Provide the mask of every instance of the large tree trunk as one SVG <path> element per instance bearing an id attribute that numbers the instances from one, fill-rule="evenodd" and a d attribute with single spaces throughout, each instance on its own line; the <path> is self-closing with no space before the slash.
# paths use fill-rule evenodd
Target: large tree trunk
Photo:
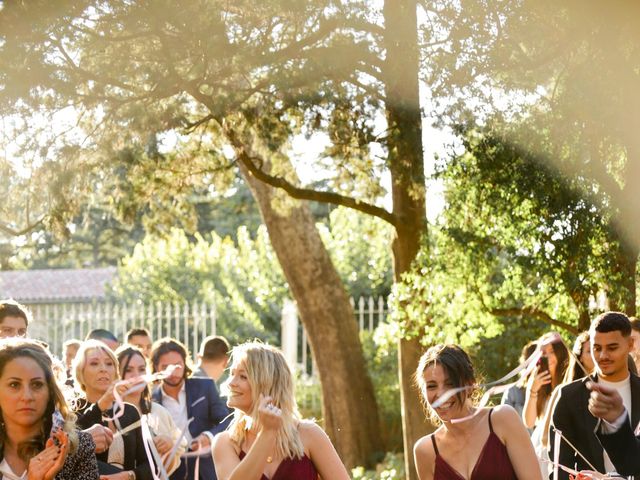
<path id="1" fill-rule="evenodd" d="M 284 214 L 272 207 L 275 194 L 285 195 L 255 178 L 241 165 L 242 173 L 257 201 L 272 244 L 296 302 L 301 319 L 307 331 L 313 355 L 317 365 L 322 388 L 324 425 L 328 434 L 346 466 L 350 468 L 359 465 L 370 465 L 378 454 L 384 450 L 380 437 L 378 411 L 371 380 L 367 372 L 355 317 L 347 294 L 317 230 L 308 205 L 288 198 L 295 205 Z M 268 167 L 263 165 L 263 170 L 269 171 Z"/>
<path id="2" fill-rule="evenodd" d="M 419 60 L 416 11 L 417 5 L 415 0 L 386 0 L 384 6 L 386 57 L 384 70 L 387 118 L 389 128 L 388 149 L 389 162 L 392 179 L 393 212 L 399 220 L 393 245 L 395 281 L 400 281 L 403 273 L 408 271 L 420 247 L 421 236 L 426 233 L 425 184 L 418 78 Z M 412 376 L 417 366 L 422 349 L 417 339 L 399 341 L 399 372 L 401 391 L 404 448 L 407 479 L 418 479 L 412 456 L 414 443 L 430 429 L 422 410 L 418 391 L 413 384 Z"/>
<path id="3" fill-rule="evenodd" d="M 626 236 L 621 233 L 612 235 L 618 237 L 618 241 L 615 252 L 616 260 L 614 270 L 612 273 L 614 279 L 613 286 L 617 287 L 615 291 L 609 291 L 609 306 L 612 310 L 621 311 L 630 316 L 636 316 L 636 279 L 638 255 L 638 246 L 626 240 Z"/>

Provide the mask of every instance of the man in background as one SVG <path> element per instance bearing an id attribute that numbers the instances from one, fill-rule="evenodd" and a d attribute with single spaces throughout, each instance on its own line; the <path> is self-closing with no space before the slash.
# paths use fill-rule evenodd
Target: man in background
<path id="1" fill-rule="evenodd" d="M 559 464 L 581 471 L 594 469 L 600 472 L 614 473 L 616 467 L 611 458 L 604 449 L 597 436 L 598 419 L 590 412 L 591 384 L 596 383 L 610 389 L 617 391 L 621 398 L 631 425 L 637 425 L 640 419 L 640 378 L 629 371 L 628 356 L 633 347 L 630 319 L 622 312 L 607 312 L 598 316 L 592 323 L 589 330 L 592 356 L 595 364 L 595 373 L 591 375 L 560 387 L 558 398 L 552 410 L 553 424 L 549 432 L 551 448 L 549 455 L 553 459 L 555 448 L 559 449 Z M 563 438 L 556 444 L 555 434 L 556 430 L 562 433 Z M 568 479 L 568 474 L 562 470 L 558 473 L 560 479 Z"/>
<path id="2" fill-rule="evenodd" d="M 214 380 L 214 382 L 218 383 L 227 367 L 229 358 L 230 346 L 229 342 L 223 336 L 207 336 L 201 343 L 198 355 L 198 364 L 193 376 L 196 377 L 208 377 Z"/>
<path id="3" fill-rule="evenodd" d="M 146 359 L 149 360 L 151 354 L 152 344 L 152 339 L 149 331 L 145 328 L 132 328 L 127 332 L 126 339 L 126 343 L 137 347 L 141 350 Z"/>
<path id="4" fill-rule="evenodd" d="M 113 333 L 108 330 L 98 328 L 100 329 L 94 329 L 89 332 L 84 340 L 94 339 L 102 342 L 108 346 L 113 352 L 119 347 L 119 342 L 117 338 Z"/>
<path id="5" fill-rule="evenodd" d="M 0 303 L 0 338 L 21 337 L 26 337 L 27 333 L 28 325 L 31 319 L 31 315 L 26 307 L 12 300 L 2 300 Z"/>
<path id="6" fill-rule="evenodd" d="M 189 444 L 192 451 L 210 451 L 214 435 L 225 429 L 230 420 L 227 407 L 220 398 L 213 380 L 209 378 L 200 378 L 192 377 L 186 348 L 180 341 L 170 338 L 164 338 L 155 342 L 152 349 L 151 360 L 153 373 L 164 371 L 173 366 L 173 371 L 153 390 L 152 400 L 161 404 L 169 411 L 179 429 L 184 430 Z M 208 454 L 200 457 L 199 478 L 195 478 L 195 457 L 184 457 L 179 467 L 171 476 L 171 480 L 216 480 L 216 476 L 212 456 Z"/>

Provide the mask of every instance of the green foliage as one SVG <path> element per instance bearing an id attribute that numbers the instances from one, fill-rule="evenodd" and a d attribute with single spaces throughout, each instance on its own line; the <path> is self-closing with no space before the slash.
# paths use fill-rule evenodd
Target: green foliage
<path id="1" fill-rule="evenodd" d="M 248 227 L 239 227 L 235 233 L 235 239 L 229 236 L 223 237 L 216 231 L 203 235 L 188 236 L 184 230 L 172 229 L 168 236 L 148 235 L 133 249 L 133 253 L 122 260 L 117 279 L 112 291 L 113 297 L 121 301 L 176 302 L 206 301 L 214 303 L 218 310 L 220 331 L 237 340 L 258 337 L 272 341 L 279 338 L 281 312 L 284 301 L 290 294 L 283 274 L 269 240 L 266 228 L 262 226 L 256 229 L 253 239 Z M 329 227 L 319 224 L 326 244 L 351 295 L 384 295 L 391 283 L 390 260 L 385 246 L 390 230 L 383 222 L 339 207 L 330 213 Z"/>
<path id="2" fill-rule="evenodd" d="M 385 222 L 375 217 L 368 216 L 344 207 L 338 207 L 329 214 L 329 226 L 319 225 L 320 234 L 331 256 L 333 263 L 342 279 L 349 294 L 356 299 L 362 296 L 382 296 L 386 298 L 389 294 L 392 281 L 392 271 L 390 251 L 390 243 L 392 236 L 392 227 Z"/>
<path id="3" fill-rule="evenodd" d="M 217 309 L 219 330 L 234 343 L 255 337 L 273 342 L 278 336 L 282 302 L 287 294 L 286 284 L 269 242 L 265 228 L 259 228 L 255 240 L 251 239 L 246 228 L 239 228 L 237 245 L 229 238 L 223 239 L 214 232 L 206 239 L 198 234 L 192 242 L 183 231 L 174 229 L 167 238 L 147 237 L 135 247 L 133 254 L 123 260 L 112 295 L 122 301 L 166 302 L 201 300 L 215 304 Z"/>
<path id="4" fill-rule="evenodd" d="M 298 407 L 303 418 L 314 419 L 320 424 L 322 424 L 322 395 L 320 383 L 311 378 L 306 376 L 298 375 L 295 386 L 296 399 Z"/>
<path id="5" fill-rule="evenodd" d="M 490 173 L 501 186 L 509 175 L 514 177 L 511 189 L 483 190 L 489 201 L 502 194 L 507 213 L 513 212 L 518 223 L 531 211 L 534 217 L 544 217 L 547 224 L 537 239 L 552 229 L 557 236 L 565 238 L 564 247 L 570 249 L 579 244 L 575 271 L 602 273 L 601 265 L 583 265 L 592 262 L 608 261 L 607 279 L 573 275 L 565 268 L 557 274 L 580 311 L 580 323 L 584 325 L 587 294 L 596 282 L 607 293 L 611 308 L 635 314 L 636 266 L 640 249 L 636 193 L 629 179 L 636 178 L 640 167 L 640 140 L 636 132 L 640 121 L 640 95 L 638 87 L 640 33 L 633 21 L 640 13 L 638 2 L 616 2 L 606 6 L 599 1 L 561 2 L 509 0 L 494 6 L 485 0 L 462 2 L 438 0 L 424 32 L 430 43 L 425 56 L 429 79 L 439 106 L 439 123 L 486 126 L 477 145 L 471 147 L 481 170 L 488 165 L 478 154 L 478 145 L 488 158 L 514 151 L 513 157 L 532 158 L 537 161 L 503 163 L 502 178 L 489 166 Z M 558 263 L 567 265 L 571 253 L 558 250 L 559 245 L 552 240 L 532 246 L 548 251 L 546 263 L 551 266 L 552 256 L 558 255 Z M 466 127 L 460 133 L 465 143 L 474 143 Z M 553 170 L 566 176 L 565 183 L 548 174 Z M 584 227 L 595 226 L 596 232 L 575 230 L 578 225 Z M 497 223 L 504 235 L 518 234 Z M 546 193 L 546 201 L 531 191 L 539 189 Z M 535 175 L 528 165 L 538 164 Z M 532 180 L 528 186 L 521 180 L 526 177 Z M 550 184 L 544 184 L 543 178 L 551 178 Z M 551 222 L 553 214 L 558 217 L 556 223 Z"/>
<path id="6" fill-rule="evenodd" d="M 405 473 L 404 458 L 402 454 L 394 453 L 388 453 L 383 461 L 377 465 L 375 470 L 365 470 L 364 467 L 357 467 L 351 470 L 352 480 L 405 480 Z"/>
<path id="7" fill-rule="evenodd" d="M 362 331 L 360 335 L 369 374 L 372 379 L 381 420 L 380 434 L 388 450 L 393 451 L 402 451 L 402 424 L 400 398 L 397 370 L 398 361 L 396 336 L 397 332 L 393 331 L 393 326 L 386 323 L 381 323 L 374 332 Z"/>
<path id="8" fill-rule="evenodd" d="M 479 370 L 492 380 L 500 377 L 514 366 L 523 345 L 545 331 L 559 330 L 566 336 L 585 329 L 595 313 L 593 300 L 600 291 L 616 292 L 625 289 L 616 267 L 619 238 L 611 225 L 609 212 L 592 197 L 585 196 L 584 192 L 597 187 L 581 175 L 562 175 L 538 156 L 510 141 L 513 135 L 500 135 L 491 129 L 461 131 L 465 152 L 442 162 L 438 175 L 443 181 L 447 203 L 439 224 L 430 229 L 429 243 L 425 241 L 412 270 L 395 289 L 392 308 L 403 332 L 419 336 L 425 345 L 446 342 L 459 343 L 474 357 Z M 511 131 L 528 128 L 530 137 L 536 134 L 530 123 L 512 126 Z"/>

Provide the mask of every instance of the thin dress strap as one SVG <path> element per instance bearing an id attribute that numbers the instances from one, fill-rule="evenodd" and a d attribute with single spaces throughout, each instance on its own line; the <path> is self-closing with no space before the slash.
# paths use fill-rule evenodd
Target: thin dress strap
<path id="1" fill-rule="evenodd" d="M 488 415 L 488 419 L 490 431 L 490 433 L 493 433 L 493 431 L 491 417 L 493 410 L 493 408 L 491 408 Z"/>
<path id="2" fill-rule="evenodd" d="M 432 434 L 431 438 L 435 453 L 437 454 L 435 455 L 439 455 L 439 453 L 436 442 L 435 438 L 435 434 Z"/>

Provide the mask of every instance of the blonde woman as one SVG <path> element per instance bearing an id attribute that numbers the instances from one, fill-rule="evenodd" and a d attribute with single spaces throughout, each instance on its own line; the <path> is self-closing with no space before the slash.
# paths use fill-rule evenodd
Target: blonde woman
<path id="1" fill-rule="evenodd" d="M 97 480 L 99 475 L 91 436 L 87 433 L 75 431 L 75 417 L 69 410 L 54 375 L 52 358 L 42 346 L 34 341 L 19 339 L 8 339 L 0 342 L 0 476 L 6 479 L 55 480 Z"/>
<path id="2" fill-rule="evenodd" d="M 314 480 L 320 478 L 327 480 L 347 480 L 349 476 L 329 439 L 322 429 L 313 422 L 302 420 L 298 412 L 294 396 L 293 375 L 281 351 L 273 347 L 255 342 L 250 342 L 234 348 L 232 352 L 232 364 L 230 377 L 227 383 L 229 391 L 228 406 L 235 409 L 233 420 L 227 430 L 217 435 L 213 447 L 213 456 L 218 480 Z"/>
<path id="3" fill-rule="evenodd" d="M 118 363 L 114 353 L 107 345 L 100 341 L 91 339 L 83 342 L 74 359 L 72 367 L 75 386 L 81 390 L 77 393 L 81 396 L 76 406 L 77 423 L 81 428 L 86 429 L 98 424 L 111 429 L 114 434 L 112 442 L 107 451 L 96 454 L 99 470 L 104 480 L 152 480 L 151 468 L 146 453 L 140 428 L 134 428 L 135 424 L 140 421 L 140 415 L 135 406 L 125 403 L 122 412 L 114 419 L 115 414 L 114 410 L 115 400 L 114 391 L 118 377 Z M 125 383 L 118 386 L 120 396 L 129 388 Z"/>

